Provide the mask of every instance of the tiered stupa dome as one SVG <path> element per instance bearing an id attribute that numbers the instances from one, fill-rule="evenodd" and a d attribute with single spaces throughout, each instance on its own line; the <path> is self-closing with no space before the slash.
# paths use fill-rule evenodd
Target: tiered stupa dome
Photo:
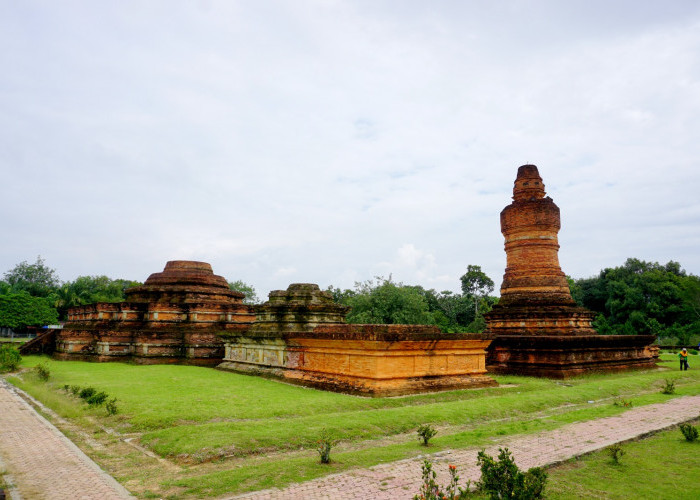
<path id="1" fill-rule="evenodd" d="M 167 262 L 163 271 L 151 274 L 143 285 L 131 288 L 125 291 L 127 302 L 174 302 L 183 303 L 208 302 L 241 303 L 244 295 L 239 292 L 231 290 L 225 278 L 214 274 L 211 265 L 205 262 L 177 260 Z"/>

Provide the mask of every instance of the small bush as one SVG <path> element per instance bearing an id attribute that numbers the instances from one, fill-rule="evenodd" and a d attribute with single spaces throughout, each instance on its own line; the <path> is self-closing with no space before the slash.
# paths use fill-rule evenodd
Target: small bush
<path id="1" fill-rule="evenodd" d="M 119 412 L 117 404 L 116 405 L 117 400 L 118 399 L 114 398 L 105 403 L 105 407 L 107 411 L 108 415 L 115 415 Z"/>
<path id="2" fill-rule="evenodd" d="M 686 440 L 686 441 L 690 442 L 697 441 L 699 433 L 696 427 L 690 424 L 681 424 L 680 427 L 681 432 Z"/>
<path id="3" fill-rule="evenodd" d="M 430 424 L 424 424 L 419 426 L 417 430 L 418 438 L 420 440 L 422 439 L 424 446 L 428 446 L 429 440 L 437 434 L 437 432 Z"/>
<path id="4" fill-rule="evenodd" d="M 89 397 L 84 400 L 92 407 L 103 405 L 109 396 L 104 392 L 100 391 L 95 393 Z"/>
<path id="5" fill-rule="evenodd" d="M 675 382 L 672 380 L 666 379 L 665 381 L 665 385 L 662 390 L 661 392 L 664 394 L 674 394 L 675 392 Z"/>
<path id="6" fill-rule="evenodd" d="M 698 350 L 694 349 L 690 349 L 688 352 L 693 355 L 697 355 L 698 354 Z"/>
<path id="7" fill-rule="evenodd" d="M 40 380 L 44 381 L 48 381 L 50 377 L 50 369 L 47 363 L 41 363 L 37 364 L 34 368 L 35 373 L 36 373 Z"/>
<path id="8" fill-rule="evenodd" d="M 456 471 L 456 466 L 452 465 L 448 465 L 451 478 L 449 485 L 443 489 L 436 481 L 436 474 L 433 470 L 431 461 L 425 460 L 422 469 L 423 484 L 421 486 L 419 494 L 414 496 L 414 500 L 460 500 L 468 498 L 471 482 L 467 481 L 465 489 L 458 486 L 459 478 Z"/>
<path id="9" fill-rule="evenodd" d="M 330 463 L 330 455 L 332 447 L 336 444 L 328 432 L 324 430 L 322 433 L 320 438 L 317 443 L 317 450 L 320 456 L 321 463 L 326 464 Z"/>
<path id="10" fill-rule="evenodd" d="M 92 387 L 88 387 L 86 388 L 82 388 L 79 392 L 78 394 L 81 399 L 87 400 L 91 397 L 97 393 L 96 389 Z"/>
<path id="11" fill-rule="evenodd" d="M 78 396 L 80 393 L 82 389 L 80 386 L 76 385 L 70 385 L 69 388 L 70 392 L 75 396 Z"/>
<path id="12" fill-rule="evenodd" d="M 11 371 L 17 370 L 21 363 L 22 359 L 18 349 L 8 343 L 0 343 L 0 372 Z"/>
<path id="13" fill-rule="evenodd" d="M 479 489 L 487 493 L 491 500 L 500 499 L 508 499 L 531 500 L 543 498 L 547 479 L 546 471 L 538 467 L 532 468 L 524 473 L 517 467 L 508 448 L 499 448 L 499 455 L 497 461 L 483 451 L 478 452 L 477 464 L 481 467 L 481 478 L 477 485 Z"/>
<path id="14" fill-rule="evenodd" d="M 625 453 L 621 443 L 616 443 L 606 448 L 607 453 L 609 454 L 614 464 L 619 464 L 621 458 Z"/>
<path id="15" fill-rule="evenodd" d="M 626 400 L 621 398 L 617 398 L 614 402 L 614 406 L 623 407 L 632 407 L 632 403 L 630 400 Z"/>

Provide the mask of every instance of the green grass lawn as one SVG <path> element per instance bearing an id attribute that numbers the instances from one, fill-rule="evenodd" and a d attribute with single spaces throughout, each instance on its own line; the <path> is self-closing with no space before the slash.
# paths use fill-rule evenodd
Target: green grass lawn
<path id="1" fill-rule="evenodd" d="M 549 470 L 549 480 L 546 490 L 548 499 L 559 500 L 586 498 L 616 499 L 625 500 L 632 498 L 647 499 L 691 500 L 700 498 L 700 441 L 686 442 L 678 428 L 659 433 L 643 440 L 623 444 L 624 453 L 619 464 L 613 464 L 611 458 L 604 450 L 569 461 Z"/>
<path id="2" fill-rule="evenodd" d="M 160 473 L 156 479 L 135 466 L 114 466 L 116 478 L 147 496 L 147 490 L 179 496 L 210 496 L 282 485 L 356 467 L 364 467 L 425 453 L 426 448 L 419 446 L 415 428 L 427 422 L 439 430 L 428 451 L 484 445 L 494 436 L 538 432 L 573 422 L 617 414 L 626 409 L 612 404 L 616 398 L 628 399 L 636 406 L 669 400 L 670 396 L 659 393 L 666 379 L 676 381 L 676 395 L 700 394 L 700 370 L 693 370 L 695 355 L 689 372 L 678 372 L 674 355 L 662 355 L 664 370 L 588 376 L 564 381 L 498 375 L 499 387 L 418 395 L 395 398 L 364 398 L 293 386 L 272 380 L 197 367 L 164 365 L 144 366 L 114 363 L 59 362 L 36 356 L 24 357 L 23 365 L 28 368 L 40 362 L 47 362 L 52 376 L 46 384 L 30 373 L 7 378 L 61 415 L 99 434 L 102 427 L 132 436 L 143 446 L 175 462 L 179 473 Z M 104 408 L 91 409 L 62 389 L 64 385 L 92 386 L 117 398 L 121 414 L 108 417 Z M 331 466 L 319 464 L 314 447 L 325 430 L 341 441 L 333 451 Z"/>

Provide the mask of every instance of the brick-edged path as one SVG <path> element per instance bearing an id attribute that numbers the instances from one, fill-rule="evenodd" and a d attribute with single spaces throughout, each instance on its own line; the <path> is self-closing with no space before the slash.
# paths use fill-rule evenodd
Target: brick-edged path
<path id="1" fill-rule="evenodd" d="M 0 378 L 0 456 L 12 478 L 16 489 L 12 491 L 14 497 L 18 496 L 24 500 L 59 499 L 114 500 L 132 498 L 126 489 L 102 470 L 59 431 L 24 401 L 4 379 Z"/>
<path id="2" fill-rule="evenodd" d="M 533 435 L 505 438 L 496 445 L 486 448 L 487 453 L 497 457 L 499 446 L 508 447 L 521 469 L 553 464 L 600 449 L 615 443 L 629 440 L 700 417 L 700 395 L 672 399 L 668 402 L 630 409 L 621 415 L 567 425 L 558 429 Z M 310 500 L 393 499 L 410 499 L 418 492 L 421 484 L 421 470 L 423 459 L 415 458 L 334 475 L 303 483 L 292 485 L 284 489 L 270 489 L 232 497 L 238 499 Z M 481 449 L 465 449 L 448 452 L 441 452 L 429 457 L 433 462 L 440 484 L 448 484 L 448 464 L 456 465 L 462 486 L 468 478 L 473 482 L 479 479 L 480 471 L 476 465 L 477 452 Z"/>

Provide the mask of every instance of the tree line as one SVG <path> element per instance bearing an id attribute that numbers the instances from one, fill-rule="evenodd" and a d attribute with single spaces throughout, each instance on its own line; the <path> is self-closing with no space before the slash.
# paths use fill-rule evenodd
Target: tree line
<path id="1" fill-rule="evenodd" d="M 31 326 L 43 326 L 53 324 L 65 319 L 68 308 L 98 302 L 119 302 L 124 300 L 124 291 L 130 287 L 140 285 L 140 282 L 122 279 L 112 279 L 106 276 L 81 276 L 72 281 L 62 282 L 54 269 L 47 266 L 40 255 L 34 263 L 23 261 L 5 273 L 0 281 L 0 326 L 15 329 L 21 329 Z"/>
<path id="2" fill-rule="evenodd" d="M 439 292 L 416 285 L 405 285 L 399 282 L 394 282 L 391 275 L 387 278 L 381 277 L 356 283 L 353 289 L 328 288 L 337 303 L 352 307 L 346 319 L 351 323 L 390 324 L 411 324 L 436 325 L 443 331 L 448 333 L 469 332 L 481 332 L 485 327 L 484 315 L 497 302 L 497 298 L 490 295 L 494 288 L 494 282 L 476 265 L 469 265 L 467 271 L 460 279 L 462 294 L 447 290 Z"/>
<path id="3" fill-rule="evenodd" d="M 686 345 L 699 340 L 700 332 L 700 277 L 686 273 L 678 262 L 672 261 L 662 265 L 656 262 L 647 262 L 634 258 L 630 258 L 621 266 L 603 269 L 597 276 L 569 281 L 573 298 L 581 305 L 597 313 L 594 326 L 600 334 L 653 334 L 665 339 L 676 339 L 676 343 Z"/>
<path id="4" fill-rule="evenodd" d="M 604 269 L 595 277 L 568 280 L 572 296 L 577 303 L 597 313 L 593 326 L 602 334 L 654 334 L 673 343 L 688 345 L 700 339 L 700 277 L 687 273 L 678 262 L 669 261 L 666 265 L 630 258 L 621 266 Z M 394 281 L 391 275 L 355 283 L 353 289 L 327 288 L 336 302 L 352 307 L 347 318 L 352 323 L 437 325 L 444 332 L 482 332 L 485 327 L 484 315 L 499 301 L 493 294 L 494 282 L 476 265 L 469 265 L 459 280 L 461 292 L 439 291 Z M 55 270 L 47 266 L 40 256 L 35 263 L 22 262 L 4 274 L 0 284 L 0 327 L 20 328 L 53 324 L 64 318 L 69 307 L 100 302 L 119 302 L 125 299 L 124 290 L 141 282 L 103 276 L 81 276 L 70 282 L 61 282 Z M 254 287 L 238 279 L 229 283 L 230 288 L 244 293 L 247 305 L 260 303 Z"/>

